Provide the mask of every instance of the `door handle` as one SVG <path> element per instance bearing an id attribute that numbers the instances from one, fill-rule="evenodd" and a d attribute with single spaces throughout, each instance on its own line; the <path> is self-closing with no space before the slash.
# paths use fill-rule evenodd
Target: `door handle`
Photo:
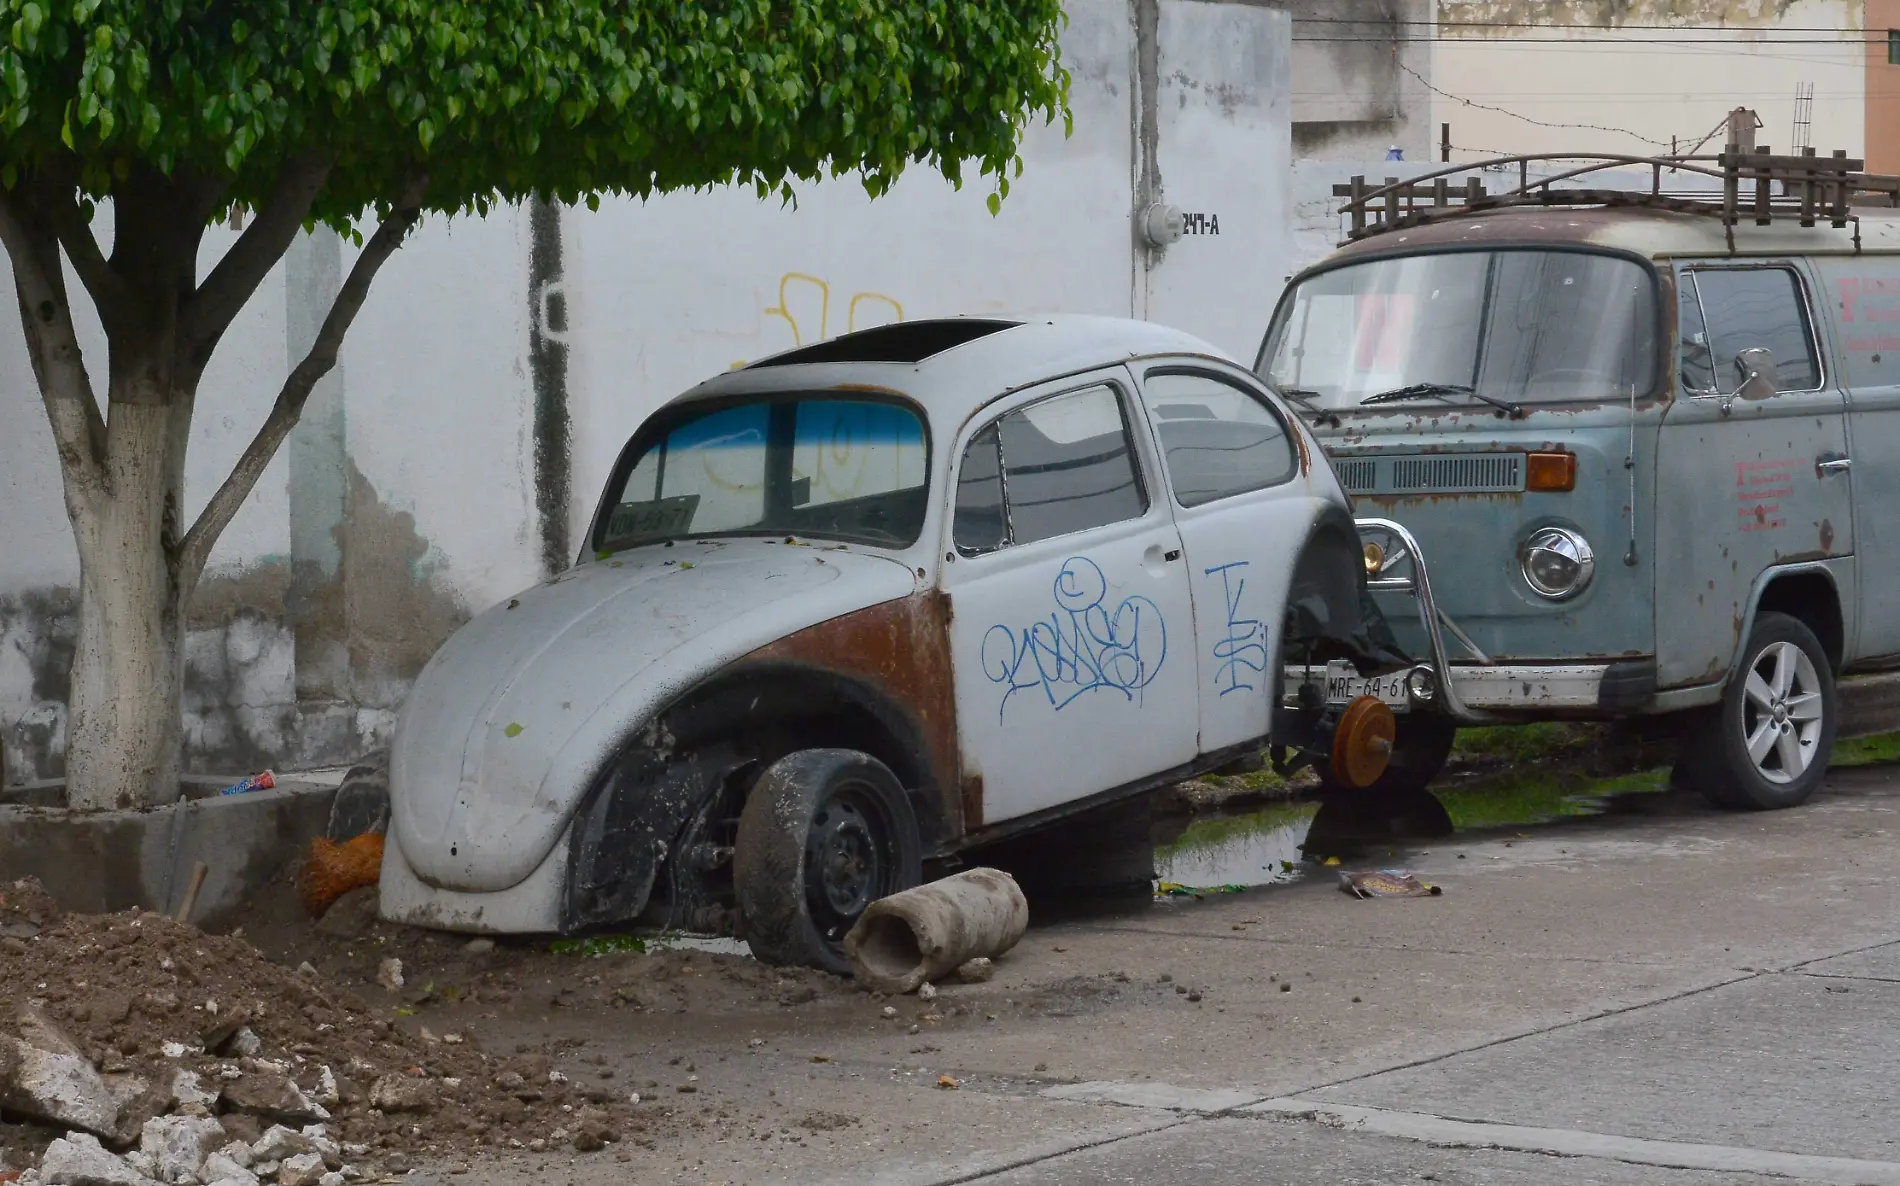
<path id="1" fill-rule="evenodd" d="M 1845 472 L 1851 469 L 1851 458 L 1837 456 L 1817 459 L 1817 470 L 1821 472 L 1823 477 L 1830 472 Z"/>
<path id="2" fill-rule="evenodd" d="M 1181 556 L 1180 548 L 1164 551 L 1163 557 L 1164 561 L 1171 562 L 1179 560 Z"/>

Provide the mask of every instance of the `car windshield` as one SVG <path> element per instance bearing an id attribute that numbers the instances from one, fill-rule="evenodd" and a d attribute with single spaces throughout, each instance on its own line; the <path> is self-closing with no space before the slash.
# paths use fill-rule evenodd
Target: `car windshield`
<path id="1" fill-rule="evenodd" d="M 594 547 L 609 551 L 666 540 L 722 535 L 797 535 L 903 548 L 918 539 L 926 511 L 927 457 L 923 422 L 912 408 L 892 401 L 819 395 L 772 396 L 735 404 L 677 409 L 641 430 L 642 446 L 602 522 Z"/>
<path id="2" fill-rule="evenodd" d="M 1309 277 L 1290 295 L 1263 351 L 1258 371 L 1268 382 L 1310 410 L 1355 411 L 1366 401 L 1444 407 L 1499 401 L 1513 405 L 1630 398 L 1632 391 L 1646 395 L 1656 383 L 1658 322 L 1653 279 L 1644 267 L 1625 258 L 1576 251 L 1498 250 L 1415 255 L 1347 265 Z"/>

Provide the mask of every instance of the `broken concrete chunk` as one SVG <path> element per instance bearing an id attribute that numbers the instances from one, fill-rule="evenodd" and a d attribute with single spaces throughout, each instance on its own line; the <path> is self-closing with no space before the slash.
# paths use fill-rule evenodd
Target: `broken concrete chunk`
<path id="1" fill-rule="evenodd" d="M 52 1143 L 43 1155 L 39 1171 L 39 1180 L 47 1186 L 148 1186 L 150 1180 L 126 1161 L 103 1148 L 95 1136 L 84 1133 L 73 1133 Z"/>
<path id="2" fill-rule="evenodd" d="M 434 1107 L 434 1093 L 429 1083 L 423 1079 L 401 1074 L 389 1074 L 378 1079 L 372 1086 L 370 1094 L 370 1105 L 387 1113 L 425 1112 Z"/>
<path id="3" fill-rule="evenodd" d="M 253 1169 L 257 1163 L 278 1162 L 298 1154 L 312 1152 L 309 1138 L 296 1131 L 281 1125 L 274 1125 L 252 1144 Z"/>
<path id="4" fill-rule="evenodd" d="M 254 1114 L 270 1119 L 299 1124 L 328 1119 L 328 1111 L 309 1098 L 286 1073 L 266 1069 L 260 1064 L 254 1064 L 257 1068 L 226 1084 L 220 1095 L 228 1109 Z"/>
<path id="5" fill-rule="evenodd" d="M 994 974 L 994 965 L 992 959 L 980 957 L 968 961 L 957 968 L 955 974 L 959 980 L 965 983 L 981 983 L 990 980 Z"/>
<path id="6" fill-rule="evenodd" d="M 330 1066 L 321 1066 L 315 1095 L 317 1102 L 327 1108 L 335 1107 L 342 1102 L 340 1088 L 335 1075 Z"/>
<path id="7" fill-rule="evenodd" d="M 328 1137 L 326 1128 L 320 1124 L 304 1127 L 301 1134 L 308 1143 L 308 1151 L 315 1153 L 324 1159 L 327 1165 L 335 1166 L 341 1164 L 342 1151 L 338 1144 Z"/>
<path id="8" fill-rule="evenodd" d="M 254 1186 L 260 1180 L 248 1168 L 222 1153 L 215 1153 L 207 1158 L 198 1176 L 201 1181 L 208 1183 L 242 1183 L 246 1186 Z"/>
<path id="9" fill-rule="evenodd" d="M 256 1033 L 247 1026 L 239 1029 L 233 1034 L 227 1046 L 228 1053 L 235 1057 L 243 1058 L 256 1056 L 262 1050 L 262 1042 Z"/>
<path id="10" fill-rule="evenodd" d="M 380 961 L 377 976 L 377 983 L 384 989 L 392 992 L 401 989 L 404 985 L 404 980 L 401 959 L 390 957 Z"/>
<path id="11" fill-rule="evenodd" d="M 219 1149 L 217 1155 L 223 1157 L 241 1168 L 248 1170 L 256 1159 L 250 1145 L 242 1141 L 232 1141 Z"/>
<path id="12" fill-rule="evenodd" d="M 53 1029 L 22 1025 L 22 1039 L 0 1036 L 0 1109 L 44 1122 L 111 1138 L 115 1136 L 121 1102 L 89 1062 Z"/>
<path id="13" fill-rule="evenodd" d="M 206 1089 L 196 1073 L 183 1068 L 176 1068 L 173 1073 L 170 1086 L 171 1095 L 176 1107 L 189 1113 L 201 1110 L 205 1115 L 214 1110 L 219 1094 L 215 1091 Z"/>
<path id="14" fill-rule="evenodd" d="M 339 1171 L 333 1171 L 324 1174 L 318 1181 L 318 1186 L 344 1186 L 349 1177 L 344 1173 Z"/>
<path id="15" fill-rule="evenodd" d="M 223 1128 L 216 1119 L 210 1117 L 166 1116 L 147 1121 L 140 1133 L 139 1150 L 155 1160 L 155 1178 L 168 1183 L 195 1182 L 208 1156 L 227 1141 Z"/>
<path id="16" fill-rule="evenodd" d="M 286 1159 L 278 1169 L 276 1180 L 280 1186 L 316 1186 L 327 1171 L 321 1157 L 313 1153 L 305 1153 Z"/>

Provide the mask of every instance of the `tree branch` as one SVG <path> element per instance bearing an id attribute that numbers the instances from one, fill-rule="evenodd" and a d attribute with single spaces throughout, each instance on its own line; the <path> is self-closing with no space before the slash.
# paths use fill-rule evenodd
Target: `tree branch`
<path id="1" fill-rule="evenodd" d="M 55 170 L 41 187 L 38 195 L 60 243 L 91 298 L 110 336 L 122 318 L 126 305 L 135 298 L 132 288 L 110 265 L 79 206 L 76 176 Z"/>
<path id="2" fill-rule="evenodd" d="M 207 560 L 211 547 L 241 506 L 296 423 L 316 383 L 333 368 L 346 333 L 364 303 L 373 280 L 383 263 L 398 249 L 419 218 L 427 179 L 414 179 L 362 251 L 338 293 L 308 353 L 287 378 L 272 410 L 218 491 L 213 495 L 180 545 L 180 572 L 185 581 L 194 583 Z"/>
<path id="3" fill-rule="evenodd" d="M 105 493 L 106 427 L 84 365 L 65 287 L 57 232 L 30 199 L 23 201 L 19 191 L 0 191 L 0 235 L 11 261 L 21 319 L 28 352 L 55 439 L 70 502 L 75 493 L 90 498 Z"/>
<path id="4" fill-rule="evenodd" d="M 311 152 L 298 155 L 285 164 L 258 215 L 183 306 L 180 318 L 182 355 L 200 370 L 207 363 L 221 336 L 285 252 L 308 217 L 333 165 L 330 156 Z"/>

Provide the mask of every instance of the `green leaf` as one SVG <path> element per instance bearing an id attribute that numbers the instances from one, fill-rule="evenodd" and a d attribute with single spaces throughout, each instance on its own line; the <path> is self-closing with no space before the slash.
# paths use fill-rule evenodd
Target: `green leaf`
<path id="1" fill-rule="evenodd" d="M 503 730 L 505 736 L 511 739 L 518 736 L 525 731 L 525 727 L 517 723 L 510 723 Z"/>
<path id="2" fill-rule="evenodd" d="M 1002 194 L 993 192 L 987 196 L 986 202 L 989 213 L 993 216 L 999 215 L 1002 203 Z"/>

